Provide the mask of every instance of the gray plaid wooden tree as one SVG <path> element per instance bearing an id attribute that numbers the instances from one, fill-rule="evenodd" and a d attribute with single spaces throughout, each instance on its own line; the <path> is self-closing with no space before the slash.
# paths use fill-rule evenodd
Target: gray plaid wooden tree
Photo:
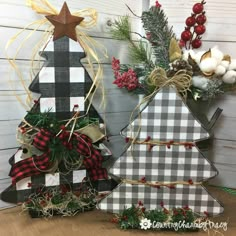
<path id="1" fill-rule="evenodd" d="M 195 119 L 173 87 L 165 87 L 158 92 L 153 99 L 140 113 L 140 120 L 138 117 L 122 131 L 122 135 L 129 139 L 137 136 L 137 141 L 142 141 L 147 139 L 171 142 L 166 146 L 152 146 L 134 143 L 132 147 L 130 146 L 116 162 L 109 172 L 121 179 L 121 183 L 114 189 L 112 193 L 102 200 L 99 206 L 100 209 L 115 213 L 121 212 L 124 208 L 142 201 L 147 210 L 160 208 L 163 202 L 166 208 L 180 207 L 189 206 L 193 211 L 203 215 L 207 213 L 210 215 L 216 215 L 222 212 L 223 208 L 206 190 L 201 183 L 217 175 L 217 171 L 200 152 L 196 145 L 187 148 L 183 145 L 170 145 L 174 142 L 196 142 L 209 138 L 209 134 L 204 130 L 199 122 Z M 153 187 L 142 184 L 143 178 L 152 183 L 171 183 L 178 182 L 179 184 L 165 186 Z M 181 184 L 181 182 L 186 182 L 190 184 Z M 132 181 L 138 181 L 139 183 L 132 183 Z"/>

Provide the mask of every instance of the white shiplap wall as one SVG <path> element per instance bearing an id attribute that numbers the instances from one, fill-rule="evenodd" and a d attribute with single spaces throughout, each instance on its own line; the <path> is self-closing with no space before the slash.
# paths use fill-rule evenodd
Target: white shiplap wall
<path id="1" fill-rule="evenodd" d="M 25 99 L 25 94 L 15 72 L 10 69 L 8 61 L 6 60 L 5 47 L 8 40 L 28 24 L 43 17 L 37 14 L 25 5 L 25 0 L 0 0 L 0 33 L 1 37 L 0 44 L 0 72 L 1 76 L 0 85 L 0 174 L 0 192 L 10 185 L 11 180 L 7 177 L 10 167 L 8 163 L 9 158 L 13 155 L 18 146 L 16 139 L 16 131 L 21 119 L 25 116 L 26 111 L 19 103 L 13 93 L 20 93 L 20 98 Z M 110 27 L 106 25 L 108 20 L 113 20 L 121 15 L 131 14 L 125 4 L 129 5 L 136 14 L 140 15 L 144 7 L 148 5 L 148 1 L 120 0 L 122 1 L 110 0 L 102 0 L 98 1 L 92 0 L 80 1 L 72 0 L 68 0 L 67 3 L 72 13 L 77 10 L 85 8 L 94 8 L 99 12 L 98 25 L 88 32 L 92 36 L 98 41 L 104 44 L 107 49 L 109 55 L 108 59 L 103 60 L 104 66 L 104 76 L 107 98 L 106 121 L 108 125 L 108 130 L 113 144 L 111 146 L 115 157 L 118 157 L 122 151 L 123 144 L 119 135 L 120 130 L 128 121 L 130 112 L 134 107 L 137 102 L 137 97 L 130 98 L 130 95 L 119 90 L 112 84 L 113 77 L 110 65 L 111 57 L 115 56 L 121 59 L 123 63 L 129 62 L 127 55 L 127 45 L 116 40 L 112 40 L 108 32 Z M 37 31 L 34 35 L 26 44 L 17 56 L 17 63 L 23 75 L 28 77 L 28 70 L 30 67 L 29 61 L 31 57 L 33 47 L 38 41 L 42 34 L 42 31 Z M 17 48 L 21 42 L 22 37 L 9 48 L 8 52 L 10 57 L 14 55 Z M 59 10 L 65 0 L 48 0 Z M 138 19 L 131 16 L 133 26 L 140 32 L 141 25 Z M 6 203 L 0 201 L 0 207 L 8 207 Z M 25 35 L 29 33 L 33 28 L 28 27 Z M 14 81 L 13 88 L 9 82 L 9 78 Z"/>
<path id="2" fill-rule="evenodd" d="M 113 79 L 112 72 L 110 68 L 110 60 L 111 56 L 115 56 L 120 59 L 122 63 L 128 63 L 127 46 L 125 43 L 116 40 L 112 40 L 108 32 L 109 28 L 106 24 L 107 20 L 112 20 L 120 15 L 130 14 L 125 4 L 128 4 L 135 13 L 140 15 L 142 10 L 148 6 L 149 0 L 123 0 L 119 1 L 113 0 L 102 0 L 98 1 L 92 0 L 81 1 L 69 0 L 67 2 L 72 12 L 78 9 L 90 7 L 97 9 L 99 13 L 99 20 L 98 24 L 90 33 L 96 39 L 104 44 L 107 48 L 110 58 L 104 61 L 104 77 L 106 89 L 107 99 L 106 120 L 111 138 L 110 146 L 116 159 L 120 155 L 123 150 L 123 142 L 119 135 L 120 129 L 127 124 L 129 117 L 131 111 L 137 102 L 138 98 L 116 88 L 112 83 Z M 10 77 L 16 80 L 16 75 L 12 70 L 9 74 L 9 68 L 4 51 L 7 41 L 21 29 L 33 21 L 42 18 L 26 6 L 24 0 L 0 0 L 0 72 L 1 76 L 0 85 L 0 178 L 0 191 L 4 189 L 11 183 L 8 177 L 9 167 L 8 160 L 15 151 L 18 145 L 15 138 L 16 129 L 21 119 L 25 116 L 26 112 L 17 101 L 13 94 L 13 90 L 8 82 Z M 236 118 L 236 109 L 234 109 L 235 104 L 236 94 L 226 96 L 222 99 L 215 102 L 211 107 L 213 112 L 215 106 L 219 106 L 224 109 L 223 115 L 217 125 L 215 132 L 215 139 L 213 151 L 211 158 L 215 162 L 220 174 L 216 181 L 221 184 L 226 186 L 235 187 L 236 177 L 234 169 L 236 162 L 234 155 L 236 144 L 236 135 L 234 131 Z M 235 14 L 236 6 L 234 0 L 209 0 L 206 6 L 208 20 L 207 27 L 207 34 L 204 35 L 204 48 L 207 49 L 216 44 L 225 52 L 236 58 L 236 30 L 235 32 L 236 18 Z M 178 36 L 183 29 L 185 19 L 191 12 L 192 4 L 199 1 L 187 0 L 162 0 L 161 3 L 169 19 L 169 23 L 174 26 L 174 30 Z M 28 61 L 31 56 L 33 46 L 42 34 L 42 32 L 36 32 L 34 36 L 30 41 L 22 52 L 17 57 L 19 66 L 25 76 L 29 65 Z M 141 28 L 140 22 L 137 18 L 132 17 L 132 23 L 134 30 L 140 32 Z M 22 94 L 22 88 L 19 82 L 14 82 L 14 91 Z M 59 10 L 64 0 L 50 0 Z M 10 54 L 14 53 L 16 46 L 20 41 L 10 48 Z M 0 202 L 0 207 L 6 207 L 6 203 Z M 228 163 L 228 165 L 223 165 L 220 163 Z M 155 1 L 151 0 L 153 5 Z"/>

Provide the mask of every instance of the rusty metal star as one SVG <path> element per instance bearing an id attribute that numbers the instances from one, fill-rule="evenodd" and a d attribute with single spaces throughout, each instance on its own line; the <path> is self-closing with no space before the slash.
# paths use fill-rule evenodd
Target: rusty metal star
<path id="1" fill-rule="evenodd" d="M 54 41 L 62 37 L 66 36 L 76 41 L 77 41 L 76 30 L 76 26 L 80 24 L 84 19 L 83 17 L 72 16 L 66 2 L 64 2 L 63 6 L 61 9 L 60 13 L 57 15 L 50 15 L 45 17 L 55 26 L 53 35 L 53 39 Z"/>

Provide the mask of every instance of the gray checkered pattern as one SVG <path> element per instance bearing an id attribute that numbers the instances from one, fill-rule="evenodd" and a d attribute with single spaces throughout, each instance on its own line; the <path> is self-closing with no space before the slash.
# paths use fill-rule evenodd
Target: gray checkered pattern
<path id="1" fill-rule="evenodd" d="M 109 172 L 121 178 L 126 179 L 140 180 L 144 175 L 147 181 L 157 181 L 161 182 L 166 181 L 187 181 L 190 179 L 195 182 L 199 182 L 208 179 L 217 175 L 217 171 L 215 169 L 202 155 L 196 147 L 194 147 L 191 149 L 187 149 L 183 146 L 173 146 L 169 149 L 164 146 L 157 146 L 153 147 L 152 151 L 148 151 L 148 147 L 145 145 L 133 145 L 133 154 L 132 156 L 130 147 L 116 162 Z"/>
<path id="2" fill-rule="evenodd" d="M 175 89 L 170 87 L 166 87 L 156 94 L 154 98 L 144 109 L 141 113 L 141 129 L 138 138 L 142 140 L 146 139 L 149 134 L 153 139 L 164 141 L 168 141 L 172 140 L 179 141 L 189 141 L 187 142 L 195 141 L 199 139 L 204 139 L 209 137 L 209 134 L 202 128 L 201 124 L 197 120 L 192 114 L 184 103 L 181 98 L 177 93 Z M 132 125 L 127 127 L 122 132 L 123 136 L 135 137 L 138 129 L 140 127 L 139 123 L 140 121 L 137 117 L 132 123 Z M 130 127 L 132 127 L 132 132 L 130 131 Z"/>
<path id="3" fill-rule="evenodd" d="M 124 179 L 139 180 L 145 177 L 147 181 L 160 182 L 166 182 L 185 181 L 202 182 L 217 175 L 217 171 L 204 157 L 197 148 L 187 149 L 183 146 L 173 146 L 169 149 L 165 146 L 154 146 L 150 152 L 147 145 L 134 144 L 131 151 L 131 147 L 115 162 L 114 166 L 110 169 L 110 173 Z M 132 123 L 133 129 L 135 133 L 141 127 L 137 140 L 144 140 L 149 136 L 153 139 L 164 141 L 192 141 L 209 138 L 209 134 L 202 128 L 200 123 L 195 119 L 177 94 L 173 88 L 165 88 L 161 90 L 141 113 L 141 120 L 135 119 Z M 133 186 L 129 184 L 121 184 L 114 192 L 101 202 L 100 208 L 113 212 L 122 211 L 125 205 L 136 204 L 139 200 L 143 200 L 147 209 L 154 209 L 158 207 L 161 201 L 164 201 L 166 206 L 171 207 L 188 205 L 195 211 L 201 214 L 205 211 L 212 215 L 218 214 L 224 210 L 218 202 L 214 199 L 200 186 L 178 185 L 176 189 L 170 189 L 166 187 L 162 187 L 158 189 L 146 186 Z M 129 137 L 134 137 L 134 134 L 130 132 L 129 126 L 122 132 Z"/>
<path id="4" fill-rule="evenodd" d="M 106 198 L 98 205 L 100 209 L 115 213 L 120 213 L 124 208 L 124 206 L 129 207 L 133 204 L 137 205 L 138 201 L 142 201 L 147 210 L 152 210 L 161 208 L 160 204 L 163 202 L 165 207 L 170 210 L 173 207 L 181 207 L 188 206 L 195 212 L 200 213 L 200 215 L 205 216 L 204 211 L 208 212 L 211 216 L 217 215 L 223 212 L 223 207 L 213 198 L 209 194 L 205 188 L 201 186 L 189 186 L 177 185 L 176 189 L 162 188 L 158 189 L 142 185 L 121 184 Z"/>
<path id="5" fill-rule="evenodd" d="M 86 70 L 81 64 L 80 60 L 85 57 L 85 54 L 82 47 L 76 42 L 67 37 L 63 37 L 55 41 L 50 40 L 41 55 L 47 59 L 43 67 L 38 74 L 29 88 L 33 92 L 41 93 L 40 104 L 40 111 L 42 112 L 49 111 L 55 114 L 58 119 L 67 119 L 71 117 L 74 105 L 79 104 L 80 114 L 82 115 L 86 109 L 87 104 L 84 104 L 84 99 L 92 85 L 92 81 Z"/>

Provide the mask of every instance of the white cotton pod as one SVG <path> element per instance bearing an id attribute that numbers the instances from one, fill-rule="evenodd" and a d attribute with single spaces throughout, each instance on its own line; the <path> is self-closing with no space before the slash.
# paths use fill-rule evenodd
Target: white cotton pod
<path id="1" fill-rule="evenodd" d="M 225 74 L 226 72 L 226 68 L 224 66 L 220 65 L 219 64 L 216 68 L 215 73 L 216 75 L 220 75 L 221 76 Z"/>
<path id="2" fill-rule="evenodd" d="M 195 57 L 194 59 L 199 66 L 200 62 L 202 55 L 206 52 L 204 51 L 200 51 L 196 53 L 195 56 Z"/>
<path id="3" fill-rule="evenodd" d="M 236 82 L 236 71 L 232 70 L 228 71 L 226 73 L 222 78 L 223 82 L 228 84 L 232 84 Z"/>
<path id="4" fill-rule="evenodd" d="M 216 59 L 218 63 L 218 64 L 223 60 L 224 56 L 223 52 L 219 50 L 217 46 L 216 46 L 212 48 L 211 49 L 211 57 Z"/>
<path id="5" fill-rule="evenodd" d="M 193 76 L 192 79 L 192 85 L 197 88 L 204 90 L 208 89 L 207 88 L 207 84 L 208 86 L 209 79 L 205 78 L 207 77 L 201 76 Z"/>
<path id="6" fill-rule="evenodd" d="M 221 66 L 225 67 L 226 71 L 228 69 L 230 62 L 225 60 L 222 60 L 220 63 Z"/>
<path id="7" fill-rule="evenodd" d="M 234 59 L 230 61 L 232 62 L 229 64 L 228 70 L 236 70 L 236 59 Z"/>
<path id="8" fill-rule="evenodd" d="M 213 58 L 207 58 L 203 60 L 202 60 L 200 64 L 199 65 L 200 68 L 202 72 L 210 73 L 215 71 L 217 67 L 218 64 L 217 59 Z"/>
<path id="9" fill-rule="evenodd" d="M 192 50 L 185 50 L 183 53 L 183 58 L 186 62 L 188 60 L 189 56 L 190 55 L 192 59 L 195 59 L 195 52 Z"/>

